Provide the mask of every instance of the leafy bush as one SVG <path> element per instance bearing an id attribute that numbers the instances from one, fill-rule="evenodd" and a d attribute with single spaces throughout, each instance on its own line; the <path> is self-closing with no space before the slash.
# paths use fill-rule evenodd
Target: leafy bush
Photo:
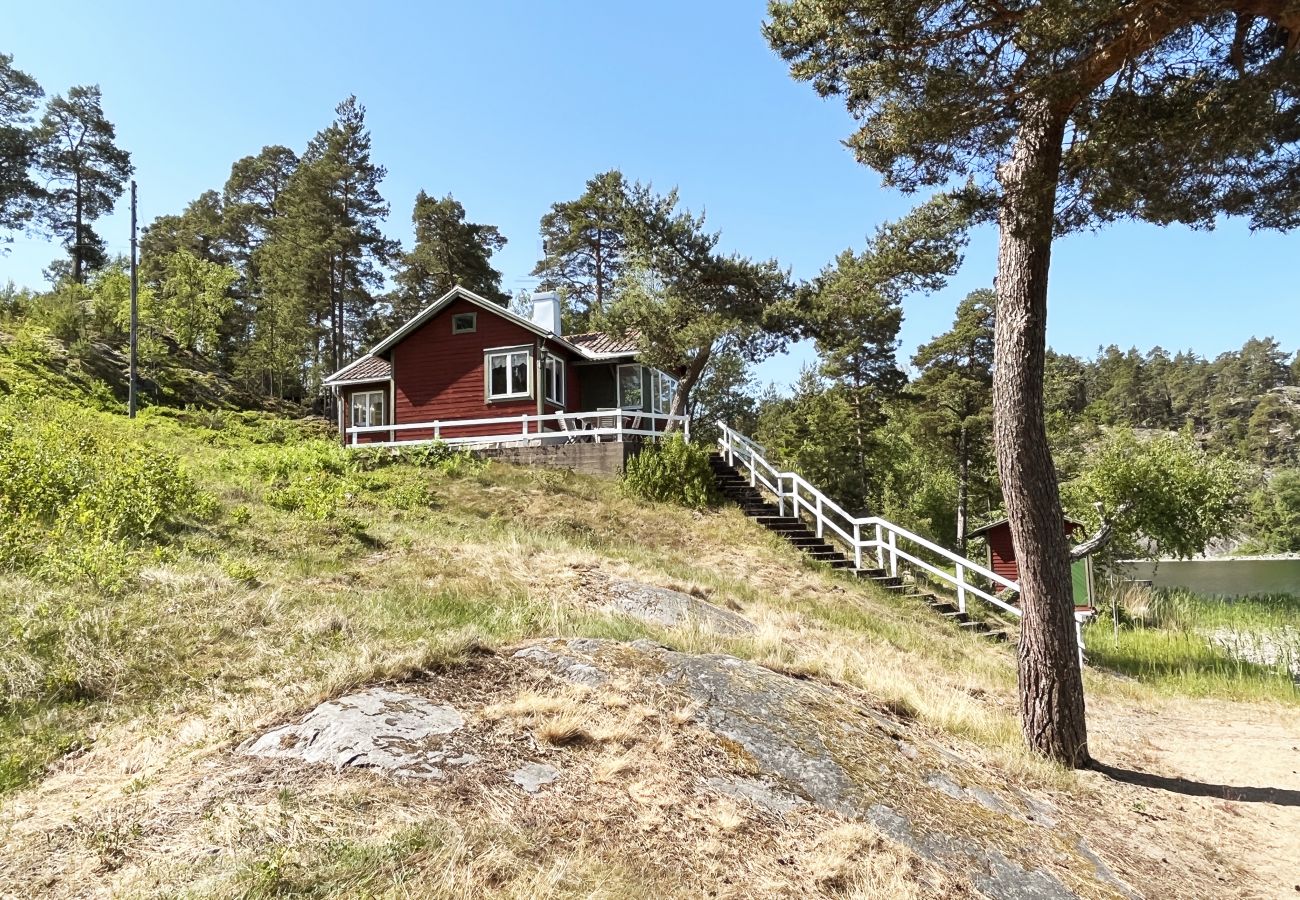
<path id="1" fill-rule="evenodd" d="M 370 468 L 391 464 L 407 464 L 435 470 L 443 474 L 458 475 L 474 473 L 486 465 L 485 461 L 464 449 L 460 449 L 441 441 L 435 441 L 408 447 L 376 447 L 353 451 L 360 466 Z"/>
<path id="2" fill-rule="evenodd" d="M 0 569 L 25 572 L 63 581 L 88 580 L 108 590 L 123 588 L 134 568 L 135 550 L 160 539 L 168 527 L 186 515 L 207 519 L 217 510 L 215 500 L 198 489 L 174 455 L 130 441 L 105 420 L 76 407 L 49 401 L 37 404 L 0 400 L 0 510 Z"/>
<path id="3" fill-rule="evenodd" d="M 646 447 L 626 464 L 623 481 L 624 490 L 634 496 L 658 502 L 670 502 L 696 509 L 708 507 L 716 503 L 716 491 L 707 451 L 702 445 L 686 443 L 680 434 L 675 434 L 657 444 Z"/>

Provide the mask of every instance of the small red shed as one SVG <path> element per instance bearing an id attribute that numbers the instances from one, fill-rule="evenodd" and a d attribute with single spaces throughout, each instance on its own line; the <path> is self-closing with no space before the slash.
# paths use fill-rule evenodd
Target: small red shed
<path id="1" fill-rule="evenodd" d="M 970 531 L 969 538 L 983 538 L 988 548 L 988 567 L 1001 577 L 1019 583 L 1019 572 L 1008 518 L 1004 518 Z M 1091 606 L 1092 588 L 1091 559 L 1085 559 L 1074 562 L 1075 601 L 1077 606 Z M 1084 534 L 1085 528 L 1083 524 L 1068 517 L 1063 517 L 1064 530 L 1068 538 Z"/>

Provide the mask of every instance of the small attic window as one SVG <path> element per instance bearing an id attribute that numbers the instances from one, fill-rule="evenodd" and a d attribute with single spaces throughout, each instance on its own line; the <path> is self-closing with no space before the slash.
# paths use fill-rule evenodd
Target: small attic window
<path id="1" fill-rule="evenodd" d="M 453 334 L 471 333 L 476 331 L 476 313 L 465 313 L 457 314 L 452 317 L 452 328 Z"/>

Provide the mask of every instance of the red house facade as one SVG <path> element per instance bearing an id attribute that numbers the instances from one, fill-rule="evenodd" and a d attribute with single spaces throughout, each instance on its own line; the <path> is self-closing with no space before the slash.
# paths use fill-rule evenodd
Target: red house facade
<path id="1" fill-rule="evenodd" d="M 325 382 L 338 397 L 340 433 L 348 445 L 404 443 L 435 440 L 489 444 L 642 438 L 662 433 L 669 424 L 668 408 L 677 383 L 668 374 L 639 363 L 635 338 L 594 333 L 565 336 L 561 333 L 559 297 L 551 293 L 534 295 L 532 317 L 528 319 L 457 286 L 409 320 L 362 357 L 330 376 Z"/>

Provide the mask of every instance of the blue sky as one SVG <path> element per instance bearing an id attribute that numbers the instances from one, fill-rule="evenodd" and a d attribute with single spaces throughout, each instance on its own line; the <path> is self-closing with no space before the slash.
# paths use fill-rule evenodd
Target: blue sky
<path id="1" fill-rule="evenodd" d="M 494 259 L 509 290 L 522 289 L 540 248 L 536 223 L 550 203 L 579 195 L 586 177 L 612 167 L 664 189 L 676 185 L 686 205 L 705 210 L 727 249 L 783 262 L 799 279 L 813 276 L 844 247 L 860 248 L 879 223 L 906 212 L 913 199 L 880 189 L 878 176 L 856 163 L 840 143 L 853 125 L 841 106 L 792 81 L 759 32 L 764 4 L 731 2 L 412 4 L 227 0 L 218 4 L 64 2 L 9 4 L 1 48 L 52 93 L 80 83 L 100 83 L 106 111 L 136 164 L 142 222 L 179 209 L 205 189 L 222 187 L 234 160 L 275 142 L 299 149 L 331 118 L 336 102 L 354 92 L 367 108 L 376 159 L 389 169 L 383 192 L 392 205 L 388 231 L 409 242 L 409 211 L 417 190 L 456 196 L 472 220 L 498 225 L 511 243 Z M 1238 347 L 1251 335 L 1273 335 L 1290 351 L 1300 345 L 1300 235 L 1253 234 L 1240 222 L 1228 222 L 1212 233 L 1130 223 L 1059 240 L 1053 259 L 1049 343 L 1061 350 L 1090 356 L 1101 344 L 1195 350 L 1209 356 Z M 902 355 L 948 326 L 956 303 L 967 291 L 992 284 L 997 235 L 985 228 L 974 234 L 961 272 L 942 293 L 907 300 Z M 43 241 L 19 239 L 0 260 L 0 278 L 34 286 L 57 249 Z M 806 347 L 762 365 L 761 379 L 789 382 L 812 353 Z M 126 252 L 126 201 L 98 226 L 114 252 Z"/>

